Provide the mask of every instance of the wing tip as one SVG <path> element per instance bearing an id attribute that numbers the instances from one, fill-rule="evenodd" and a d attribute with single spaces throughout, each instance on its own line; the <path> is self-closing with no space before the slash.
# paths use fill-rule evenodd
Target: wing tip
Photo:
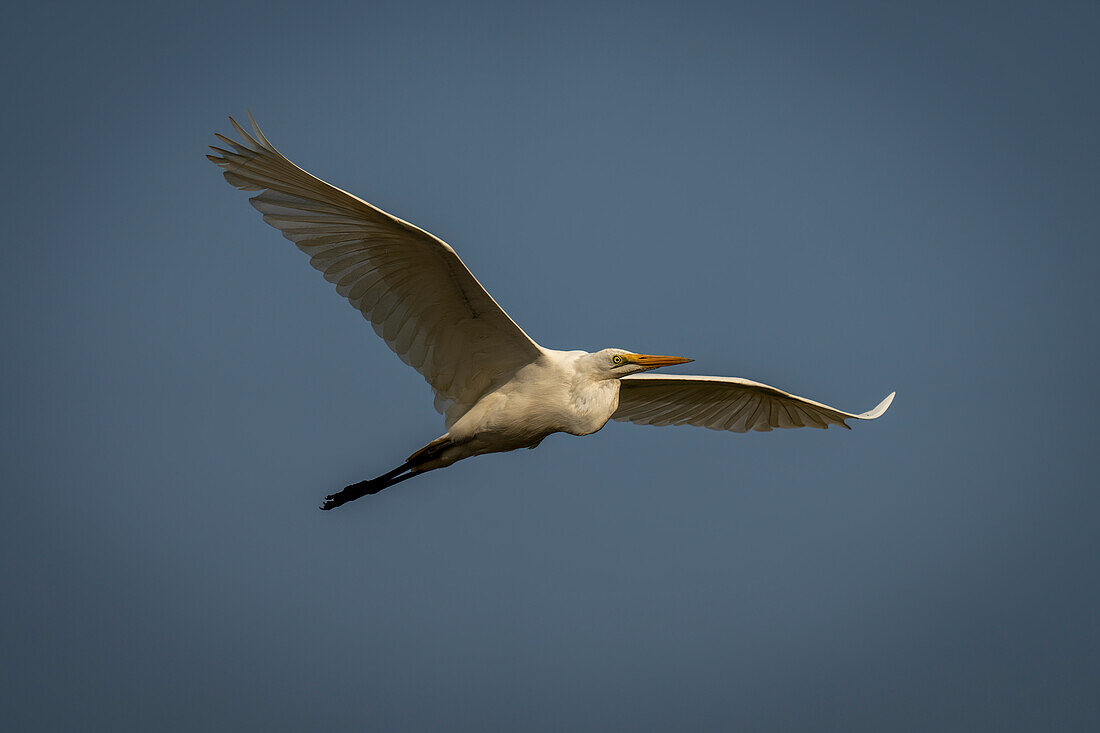
<path id="1" fill-rule="evenodd" d="M 248 119 L 252 127 L 252 133 L 247 132 L 232 115 L 227 118 L 234 129 L 243 140 L 244 144 L 217 132 L 213 132 L 215 136 L 224 143 L 235 149 L 239 155 L 250 157 L 267 152 L 280 155 L 274 147 L 261 131 L 251 111 L 247 110 Z M 248 144 L 254 145 L 255 149 L 247 148 Z M 213 148 L 219 152 L 229 152 L 217 148 Z"/>
<path id="2" fill-rule="evenodd" d="M 896 394 L 896 391 L 892 392 L 873 409 L 857 416 L 860 419 L 864 419 L 868 420 L 877 418 L 887 411 L 891 404 Z"/>

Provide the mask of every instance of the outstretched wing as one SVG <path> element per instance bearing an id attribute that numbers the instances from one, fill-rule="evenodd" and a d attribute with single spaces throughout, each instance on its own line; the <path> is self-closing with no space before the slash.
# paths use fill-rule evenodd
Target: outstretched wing
<path id="1" fill-rule="evenodd" d="M 817 402 L 793 395 L 773 387 L 741 378 L 704 376 L 634 375 L 620 379 L 619 406 L 611 419 L 655 426 L 678 425 L 691 425 L 734 432 L 767 431 L 777 428 L 813 427 L 825 429 L 830 425 L 848 427 L 844 419 L 874 419 L 884 413 L 890 405 L 895 393 L 891 393 L 873 410 L 859 414 L 847 413 Z"/>
<path id="2" fill-rule="evenodd" d="M 272 146 L 252 119 L 253 136 L 230 118 L 243 143 L 217 135 L 231 150 L 216 148 L 208 158 L 223 169 L 226 181 L 240 189 L 263 192 L 249 200 L 267 222 L 311 257 L 310 262 L 372 325 L 390 348 L 405 362 L 421 373 L 436 394 L 435 407 L 445 415 L 448 428 L 486 392 L 507 381 L 517 370 L 540 355 L 540 347 L 517 326 L 485 290 L 449 245 L 423 230 L 317 178 L 290 162 Z"/>

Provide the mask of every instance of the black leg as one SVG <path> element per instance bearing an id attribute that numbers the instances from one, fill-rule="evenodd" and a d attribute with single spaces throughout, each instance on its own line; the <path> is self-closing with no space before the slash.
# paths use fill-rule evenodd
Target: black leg
<path id="1" fill-rule="evenodd" d="M 337 507 L 366 495 L 375 494 L 388 487 L 413 477 L 422 472 L 414 470 L 407 463 L 395 469 L 373 479 L 350 485 L 341 491 L 326 497 L 320 508 L 324 510 L 329 510 Z"/>

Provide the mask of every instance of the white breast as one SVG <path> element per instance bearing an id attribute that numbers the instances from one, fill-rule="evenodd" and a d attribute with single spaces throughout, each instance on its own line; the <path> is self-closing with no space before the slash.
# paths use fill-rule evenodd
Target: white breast
<path id="1" fill-rule="evenodd" d="M 570 426 L 564 431 L 577 435 L 587 435 L 600 430 L 617 409 L 619 396 L 619 383 L 618 379 L 604 380 L 593 380 L 576 377 L 571 392 Z"/>
<path id="2" fill-rule="evenodd" d="M 510 449 L 502 446 L 521 447 L 534 444 L 553 432 L 565 432 L 577 435 L 586 435 L 598 431 L 618 408 L 618 380 L 597 380 L 574 369 L 574 361 L 586 353 L 545 350 L 544 357 L 520 370 L 511 381 L 483 398 L 450 429 L 450 434 L 457 439 L 493 437 L 494 450 Z"/>

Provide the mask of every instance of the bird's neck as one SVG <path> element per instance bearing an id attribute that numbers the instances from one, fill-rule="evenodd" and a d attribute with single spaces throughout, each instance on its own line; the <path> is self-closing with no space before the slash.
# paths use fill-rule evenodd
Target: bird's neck
<path id="1" fill-rule="evenodd" d="M 570 405 L 574 418 L 573 426 L 568 432 L 578 435 L 586 435 L 598 431 L 610 418 L 617 408 L 619 395 L 619 381 L 581 372 L 576 372 L 572 381 L 570 392 Z"/>

